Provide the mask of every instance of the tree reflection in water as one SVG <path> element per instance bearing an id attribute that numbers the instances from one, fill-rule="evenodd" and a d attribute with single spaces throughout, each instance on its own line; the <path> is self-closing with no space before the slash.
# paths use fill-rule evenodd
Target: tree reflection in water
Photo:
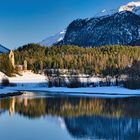
<path id="1" fill-rule="evenodd" d="M 101 139 L 134 139 L 136 140 L 140 138 L 140 110 L 139 112 L 140 104 L 140 99 L 138 98 L 113 99 L 90 98 L 66 97 L 57 97 L 35 98 L 31 98 L 25 97 L 14 97 L 0 100 L 0 105 L 1 115 L 4 111 L 2 110 L 9 111 L 9 115 L 14 115 L 15 112 L 29 119 L 37 119 L 43 116 L 50 116 L 61 117 L 64 119 L 66 127 L 69 132 L 73 137 L 78 138 L 88 138 L 92 139 L 96 138 Z"/>

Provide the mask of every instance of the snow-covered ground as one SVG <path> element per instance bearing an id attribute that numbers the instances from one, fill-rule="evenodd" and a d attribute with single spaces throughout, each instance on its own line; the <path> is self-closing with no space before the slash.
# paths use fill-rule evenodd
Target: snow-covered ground
<path id="1" fill-rule="evenodd" d="M 113 87 L 115 86 L 109 87 L 95 87 L 77 88 L 68 88 L 64 87 L 58 88 L 52 87 L 54 88 L 48 88 L 47 85 L 47 77 L 43 75 L 33 73 L 28 71 L 28 72 L 23 73 L 23 75 L 21 76 L 17 75 L 14 77 L 10 78 L 5 75 L 1 72 L 0 73 L 0 80 L 1 82 L 2 78 L 6 77 L 9 79 L 10 83 L 14 83 L 18 86 L 10 87 L 0 87 L 0 94 L 4 94 L 22 91 L 41 92 L 47 94 L 58 95 L 81 96 L 85 96 L 104 97 L 127 97 L 136 96 L 140 96 L 140 90 L 132 90 L 126 89 L 122 87 Z M 94 80 L 100 80 L 95 78 Z"/>
<path id="2" fill-rule="evenodd" d="M 16 77 L 10 77 L 9 79 L 10 83 L 43 83 L 44 82 L 45 84 L 46 80 L 46 76 L 38 74 L 33 73 L 29 71 L 30 72 L 26 72 L 22 74 L 23 76 L 16 75 Z"/>
<path id="3" fill-rule="evenodd" d="M 10 83 L 20 84 L 29 83 L 43 83 L 47 82 L 47 77 L 44 75 L 36 74 L 30 71 L 26 72 L 23 72 L 22 75 L 23 76 L 17 75 L 14 77 L 9 77 L 4 74 L 5 73 L 0 72 L 0 84 L 3 78 L 8 78 Z"/>
<path id="4" fill-rule="evenodd" d="M 36 74 L 30 71 L 27 72 L 23 72 L 22 75 L 23 76 L 17 75 L 16 75 L 13 77 L 9 77 L 4 74 L 5 73 L 0 72 L 0 83 L 1 83 L 3 78 L 5 78 L 9 79 L 9 82 L 13 84 L 15 84 L 18 86 L 14 87 L 0 87 L 0 94 L 4 94 L 9 93 L 17 92 L 18 89 L 18 92 L 21 87 L 23 88 L 21 89 L 26 89 L 28 86 L 28 88 L 33 87 L 31 88 L 45 84 L 47 84 L 47 77 L 44 75 Z"/>

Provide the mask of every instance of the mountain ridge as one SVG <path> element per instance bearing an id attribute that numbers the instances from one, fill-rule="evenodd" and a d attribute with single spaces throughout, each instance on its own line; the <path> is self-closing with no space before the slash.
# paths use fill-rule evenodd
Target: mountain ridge
<path id="1" fill-rule="evenodd" d="M 48 37 L 40 42 L 39 43 L 40 45 L 45 46 L 51 47 L 52 45 L 57 43 L 61 41 L 61 39 L 62 41 L 65 35 L 66 31 L 67 30 L 62 30 L 62 31 L 49 37 Z"/>
<path id="2" fill-rule="evenodd" d="M 0 54 L 4 53 L 8 53 L 10 50 L 2 45 L 0 43 Z"/>
<path id="3" fill-rule="evenodd" d="M 44 46 L 61 45 L 75 45 L 87 47 L 90 46 L 95 47 L 93 46 L 112 45 L 131 45 L 135 46 L 136 45 L 140 45 L 140 22 L 139 24 L 140 18 L 140 2 L 129 2 L 128 4 L 120 6 L 118 9 L 107 10 L 105 9 L 93 17 L 91 18 L 81 19 L 77 19 L 73 21 L 70 23 L 62 36 L 60 36 L 60 32 L 52 37 L 48 38 L 40 43 L 39 44 Z"/>
<path id="4" fill-rule="evenodd" d="M 75 20 L 71 23 L 69 25 L 66 32 L 64 39 L 57 44 L 60 45 L 75 45 L 88 47 L 93 46 L 113 45 L 130 45 L 128 44 L 136 45 L 131 43 L 134 42 L 138 40 L 140 40 L 140 16 L 137 15 L 129 11 L 122 11 L 106 17 L 92 18 L 88 20 L 86 19 L 79 19 Z"/>

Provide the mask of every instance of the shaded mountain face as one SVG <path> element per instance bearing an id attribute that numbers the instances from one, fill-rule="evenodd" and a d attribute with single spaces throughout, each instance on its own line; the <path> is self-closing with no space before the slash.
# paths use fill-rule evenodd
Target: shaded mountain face
<path id="1" fill-rule="evenodd" d="M 123 12 L 119 12 L 110 16 L 105 16 L 97 18 L 85 19 L 78 19 L 74 21 L 68 26 L 64 39 L 57 44 L 60 45 L 70 45 L 89 46 L 87 47 L 94 46 L 113 45 L 135 45 L 135 41 L 136 43 L 136 45 L 140 45 L 140 16 L 137 15 L 129 11 L 121 11 Z"/>
<path id="2" fill-rule="evenodd" d="M 139 1 L 137 2 L 129 2 L 128 4 L 124 5 L 121 6 L 116 9 L 104 9 L 96 14 L 95 16 L 94 14 L 94 18 L 86 19 L 78 19 L 72 22 L 67 28 L 67 30 L 65 30 L 52 36 L 47 38 L 38 44 L 45 46 L 60 45 L 75 45 L 87 47 L 87 46 L 90 47 L 106 45 L 132 45 L 137 46 L 135 45 L 140 45 L 140 27 L 139 29 L 140 23 L 140 3 Z"/>
<path id="3" fill-rule="evenodd" d="M 10 50 L 7 48 L 1 45 L 0 46 L 0 54 L 4 53 L 8 53 Z"/>

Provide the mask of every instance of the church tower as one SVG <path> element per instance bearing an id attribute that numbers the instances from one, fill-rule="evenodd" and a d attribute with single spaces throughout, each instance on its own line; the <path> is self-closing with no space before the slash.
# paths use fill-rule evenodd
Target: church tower
<path id="1" fill-rule="evenodd" d="M 27 62 L 28 61 L 24 60 L 24 72 L 28 71 L 27 70 Z"/>
<path id="2" fill-rule="evenodd" d="M 9 59 L 13 67 L 15 68 L 15 63 L 14 52 L 11 50 L 9 54 Z"/>

